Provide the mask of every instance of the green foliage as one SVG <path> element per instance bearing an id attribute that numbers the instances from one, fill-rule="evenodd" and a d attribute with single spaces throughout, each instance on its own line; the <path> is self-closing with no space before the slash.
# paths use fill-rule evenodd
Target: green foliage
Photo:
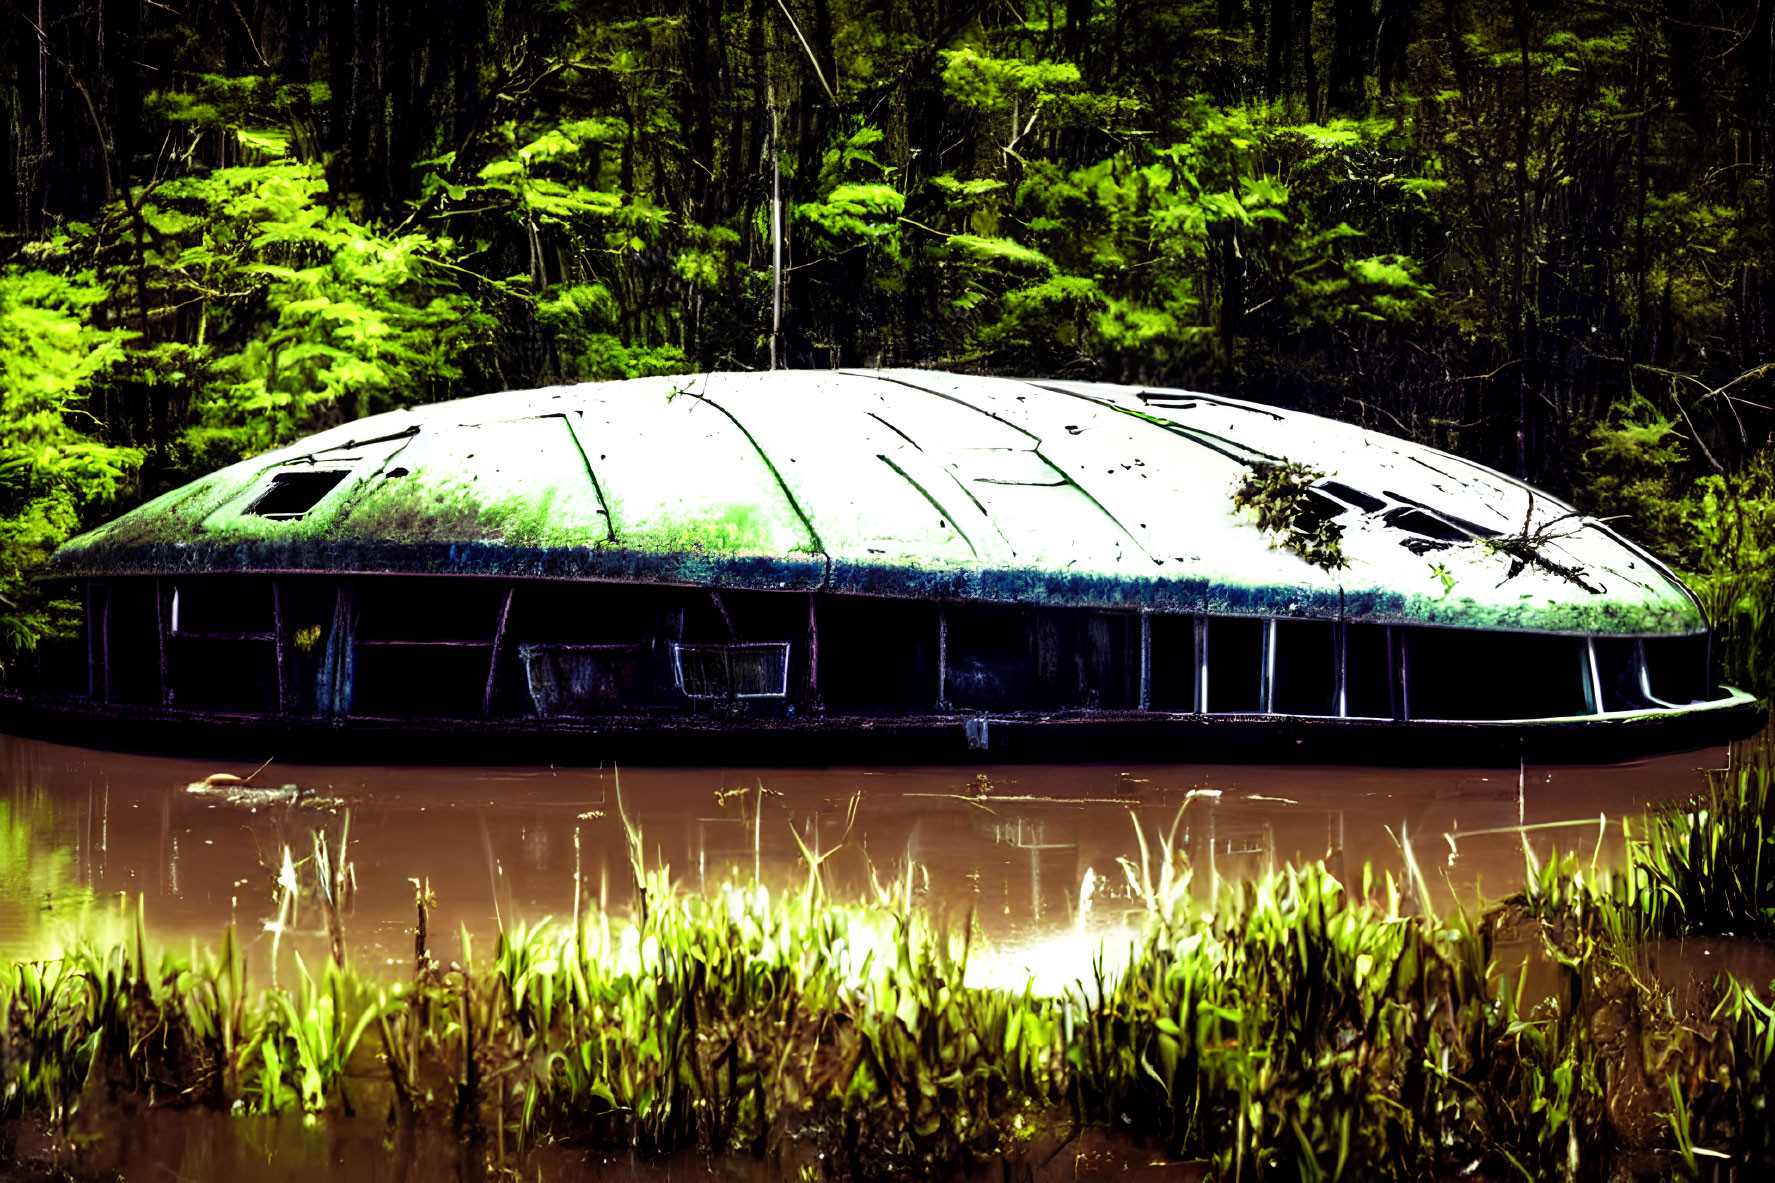
<path id="1" fill-rule="evenodd" d="M 671 345 L 640 347 L 624 345 L 620 333 L 620 308 L 617 300 L 602 283 L 552 286 L 535 303 L 536 325 L 550 336 L 558 356 L 562 379 L 569 382 L 618 379 L 684 372 L 689 366 L 681 350 Z M 714 267 L 704 256 L 692 262 Z"/>
<path id="2" fill-rule="evenodd" d="M 8 486 L 0 571 L 10 649 L 54 627 L 43 606 L 19 600 L 17 572 L 116 496 L 131 501 L 343 417 L 415 402 L 552 383 L 769 364 L 772 173 L 780 172 L 785 231 L 782 360 L 794 366 L 910 364 L 1208 389 L 1330 413 L 1459 451 L 1609 515 L 1710 584 L 1723 622 L 1747 622 L 1760 597 L 1734 518 L 1755 519 L 1754 459 L 1775 426 L 1766 337 L 1775 295 L 1765 276 L 1775 237 L 1772 164 L 1741 145 L 1775 134 L 1761 78 L 1732 21 L 1655 21 L 1631 4 L 1471 5 L 1371 21 L 1322 0 L 1300 7 L 1076 4 L 968 11 L 847 1 L 708 7 L 586 1 L 430 11 L 400 36 L 349 11 L 269 1 L 238 13 L 152 4 L 125 30 L 110 7 L 85 5 L 48 33 L 66 46 L 4 129 L 19 188 L 0 216 L 0 263 L 13 283 L 66 285 L 53 299 L 12 298 L 77 325 L 91 345 L 21 357 L 91 459 L 113 449 L 115 477 L 44 476 L 57 495 Z M 21 62 L 42 56 L 29 22 L 0 23 L 0 47 Z M 1761 625 L 1727 623 L 1747 646 Z"/>
<path id="3" fill-rule="evenodd" d="M 90 315 L 106 294 L 87 274 L 69 278 L 38 270 L 0 270 L 0 507 L 0 629 L 9 648 L 28 649 L 56 622 L 29 607 L 28 573 L 79 527 L 84 510 L 112 501 L 129 473 L 142 462 L 141 450 L 107 444 L 93 429 L 101 425 L 88 409 L 93 386 L 122 361 L 128 331 L 91 324 Z"/>
<path id="4" fill-rule="evenodd" d="M 145 261 L 161 269 L 167 300 L 221 295 L 215 325 L 201 324 L 197 345 L 209 345 L 189 445 L 202 456 L 246 455 L 280 445 L 322 425 L 424 399 L 425 392 L 462 376 L 462 358 L 484 342 L 492 324 L 464 298 L 448 261 L 453 243 L 421 233 L 384 234 L 325 206 L 325 186 L 318 167 L 278 160 L 266 165 L 215 170 L 205 177 L 174 180 L 141 197 L 141 214 L 158 232 Z"/>
<path id="5" fill-rule="evenodd" d="M 1690 539 L 1683 517 L 1684 490 L 1680 486 L 1686 451 L 1675 420 L 1659 411 L 1647 398 L 1637 395 L 1606 420 L 1591 427 L 1588 449 L 1582 455 L 1585 503 L 1627 516 L 1632 534 L 1655 549 L 1673 555 Z"/>
<path id="6" fill-rule="evenodd" d="M 1252 465 L 1232 494 L 1234 512 L 1248 512 L 1260 531 L 1273 535 L 1271 545 L 1285 548 L 1316 566 L 1332 571 L 1348 565 L 1342 554 L 1342 527 L 1328 510 L 1327 499 L 1313 491 L 1313 486 L 1328 474 L 1299 462 Z"/>
<path id="7" fill-rule="evenodd" d="M 1775 690 L 1775 551 L 1775 452 L 1767 449 L 1756 454 L 1742 470 L 1729 476 L 1716 474 L 1702 477 L 1679 503 L 1691 533 L 1692 578 L 1716 633 L 1724 676 L 1763 695 Z"/>

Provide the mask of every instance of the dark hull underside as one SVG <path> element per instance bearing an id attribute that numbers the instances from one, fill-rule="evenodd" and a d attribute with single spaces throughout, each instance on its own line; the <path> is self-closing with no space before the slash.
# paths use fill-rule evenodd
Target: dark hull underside
<path id="1" fill-rule="evenodd" d="M 1767 724 L 1767 703 L 1737 693 L 1728 698 L 1675 710 L 1564 719 L 1482 722 L 1109 711 L 885 717 L 806 716 L 789 718 L 616 716 L 594 719 L 329 719 L 238 715 L 0 695 L 0 731 L 89 747 L 299 763 L 472 764 L 831 765 L 1046 761 L 1220 762 L 1514 767 L 1518 762 L 1584 764 L 1617 762 L 1656 752 L 1691 750 L 1747 737 Z"/>

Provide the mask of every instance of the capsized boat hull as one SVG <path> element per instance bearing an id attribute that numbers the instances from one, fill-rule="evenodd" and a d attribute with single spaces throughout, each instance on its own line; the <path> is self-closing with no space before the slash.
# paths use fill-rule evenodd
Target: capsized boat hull
<path id="1" fill-rule="evenodd" d="M 627 716 L 575 719 L 320 719 L 226 714 L 0 695 L 0 731 L 100 749 L 277 759 L 280 763 L 477 764 L 816 765 L 1118 761 L 1481 766 L 1612 763 L 1659 752 L 1692 750 L 1747 738 L 1768 724 L 1768 703 L 1730 688 L 1721 699 L 1674 709 L 1520 721 L 1384 720 L 1275 715 L 1097 711 L 946 714 L 895 717 L 806 715 L 797 717 Z"/>

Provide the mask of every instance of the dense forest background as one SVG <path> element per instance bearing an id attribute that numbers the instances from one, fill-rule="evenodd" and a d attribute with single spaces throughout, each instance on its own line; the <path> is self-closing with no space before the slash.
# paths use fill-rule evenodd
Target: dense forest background
<path id="1" fill-rule="evenodd" d="M 715 368 L 890 364 L 1191 386 L 1302 407 L 1458 451 L 1574 497 L 1586 511 L 1612 515 L 1692 575 L 1731 637 L 1736 676 L 1766 687 L 1775 519 L 1775 354 L 1775 0 L 1475 0 L 503 0 L 0 0 L 0 590 L 7 646 L 26 650 L 57 618 L 33 599 L 25 572 L 72 530 L 210 468 L 346 417 L 494 389 Z M 782 193 L 786 279 L 781 332 L 772 333 L 772 185 Z"/>

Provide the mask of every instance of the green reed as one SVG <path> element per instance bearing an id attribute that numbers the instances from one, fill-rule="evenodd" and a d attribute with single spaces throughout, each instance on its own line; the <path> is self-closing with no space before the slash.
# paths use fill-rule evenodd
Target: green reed
<path id="1" fill-rule="evenodd" d="M 1403 880 L 1368 870 L 1347 884 L 1316 863 L 1250 881 L 1202 886 L 1168 834 L 1123 867 L 1147 919 L 1124 964 L 1104 956 L 1058 997 L 970 982 L 974 929 L 915 909 L 910 871 L 859 904 L 829 899 L 819 868 L 831 851 L 807 850 L 808 880 L 787 893 L 737 881 L 694 895 L 642 862 L 639 829 L 629 828 L 638 909 L 625 919 L 600 910 L 500 931 L 490 953 L 444 967 L 423 954 L 403 980 L 375 979 L 338 957 L 255 989 L 232 930 L 212 949 L 151 953 L 139 905 L 120 916 L 122 933 L 76 941 L 60 958 L 0 966 L 0 1117 L 39 1116 L 66 1128 L 79 1110 L 97 1117 L 119 1096 L 238 1112 L 391 1113 L 395 1122 L 448 1122 L 504 1164 L 550 1138 L 659 1153 L 689 1147 L 772 1155 L 839 1177 L 888 1178 L 967 1166 L 1041 1136 L 1051 1144 L 1089 1126 L 1130 1134 L 1175 1158 L 1211 1161 L 1218 1179 L 1586 1179 L 1694 1176 L 1718 1161 L 1775 1162 L 1768 1108 L 1775 1067 L 1775 1017 L 1765 984 L 1721 980 L 1699 1013 L 1682 1013 L 1640 967 L 1640 943 L 1660 935 L 1762 931 L 1768 772 L 1757 764 L 1715 781 L 1706 799 L 1649 817 L 1633 829 L 1621 869 L 1525 852 L 1526 889 L 1480 912 L 1425 913 L 1430 890 L 1409 858 Z M 337 888 L 343 859 L 314 866 Z M 330 948 L 342 951 L 336 912 L 327 914 Z"/>

